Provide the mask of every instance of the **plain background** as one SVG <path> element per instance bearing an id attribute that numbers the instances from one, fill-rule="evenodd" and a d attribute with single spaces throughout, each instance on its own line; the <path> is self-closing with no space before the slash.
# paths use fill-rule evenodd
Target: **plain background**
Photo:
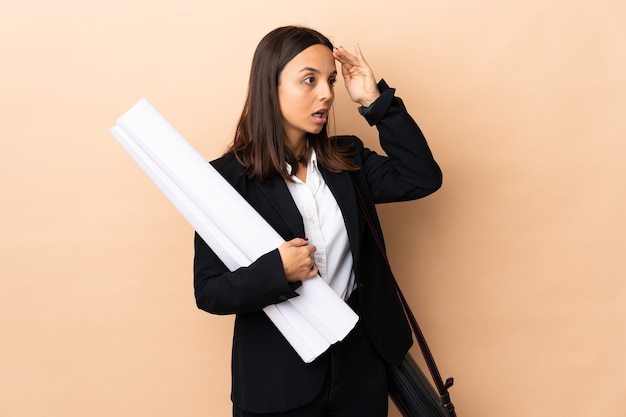
<path id="1" fill-rule="evenodd" d="M 625 229 L 626 195 L 625 139 L 626 3 L 617 0 L 441 1 L 388 0 L 384 2 L 279 1 L 211 3 L 197 0 L 25 1 L 0 0 L 0 279 L 0 415 L 8 417 L 228 416 L 232 317 L 212 316 L 196 309 L 192 289 L 193 231 L 108 132 L 118 117 L 144 96 L 209 160 L 219 155 L 230 141 L 244 100 L 252 52 L 263 35 L 277 26 L 294 23 L 313 26 L 350 51 L 358 41 L 375 72 L 396 89 L 424 131 L 444 173 L 444 187 L 424 200 L 379 207 L 393 267 L 418 317 L 444 376 L 456 377 L 452 395 L 460 417 L 518 417 L 618 415 L 623 412 L 623 391 L 626 384 L 626 334 Z M 377 150 L 377 135 L 358 115 L 340 81 L 335 109 L 337 133 L 356 133 Z"/>

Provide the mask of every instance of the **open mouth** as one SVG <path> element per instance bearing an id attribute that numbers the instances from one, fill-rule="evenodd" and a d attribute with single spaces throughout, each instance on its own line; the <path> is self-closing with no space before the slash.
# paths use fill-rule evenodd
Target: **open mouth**
<path id="1" fill-rule="evenodd" d="M 318 121 L 322 123 L 325 123 L 327 118 L 327 111 L 325 110 L 321 110 L 312 114 L 313 117 Z"/>

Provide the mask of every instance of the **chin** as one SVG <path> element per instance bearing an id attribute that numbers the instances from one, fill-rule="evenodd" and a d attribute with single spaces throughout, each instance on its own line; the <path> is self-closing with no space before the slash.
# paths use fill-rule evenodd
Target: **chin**
<path id="1" fill-rule="evenodd" d="M 313 129 L 312 129 L 307 133 L 314 134 L 318 134 L 320 133 L 325 129 L 326 125 L 322 125 L 324 126 L 318 126 L 317 128 Z"/>

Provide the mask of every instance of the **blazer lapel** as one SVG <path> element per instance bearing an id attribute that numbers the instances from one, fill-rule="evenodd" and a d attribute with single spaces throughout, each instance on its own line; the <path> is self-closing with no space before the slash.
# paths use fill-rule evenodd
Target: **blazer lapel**
<path id="1" fill-rule="evenodd" d="M 293 200 L 285 182 L 281 177 L 276 176 L 267 184 L 258 182 L 254 182 L 265 196 L 269 204 L 275 211 L 275 216 L 266 219 L 285 240 L 289 240 L 296 237 L 305 237 L 303 221 L 299 211 Z M 288 231 L 283 227 L 278 226 L 281 221 L 287 226 Z"/>
<path id="2" fill-rule="evenodd" d="M 351 173 L 344 171 L 340 173 L 332 173 L 324 169 L 320 169 L 325 181 L 335 198 L 343 215 L 344 221 L 346 227 L 352 253 L 354 265 L 358 265 L 360 253 L 359 249 L 364 223 L 360 214 L 351 177 Z"/>

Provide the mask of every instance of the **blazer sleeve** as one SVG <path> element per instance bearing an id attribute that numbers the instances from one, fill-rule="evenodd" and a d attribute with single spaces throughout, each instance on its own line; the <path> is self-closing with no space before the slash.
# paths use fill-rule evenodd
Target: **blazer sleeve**
<path id="1" fill-rule="evenodd" d="M 375 203 L 382 203 L 411 200 L 427 196 L 440 188 L 442 183 L 442 173 L 439 166 L 435 160 L 424 136 L 417 124 L 409 114 L 402 100 L 395 96 L 395 89 L 389 87 L 383 79 L 378 85 L 382 95 L 367 108 L 359 107 L 359 112 L 363 115 L 370 125 L 375 126 L 379 133 L 380 144 L 386 155 L 386 157 L 366 148 L 360 148 L 360 163 L 373 199 Z"/>
<path id="2" fill-rule="evenodd" d="M 281 302 L 299 295 L 295 291 L 296 286 L 289 283 L 286 278 L 278 249 L 273 250 L 262 256 L 250 265 L 231 272 L 200 236 L 195 232 L 194 246 L 195 250 L 194 261 L 194 289 L 197 307 L 213 314 L 232 314 L 259 311 L 268 305 Z"/>

